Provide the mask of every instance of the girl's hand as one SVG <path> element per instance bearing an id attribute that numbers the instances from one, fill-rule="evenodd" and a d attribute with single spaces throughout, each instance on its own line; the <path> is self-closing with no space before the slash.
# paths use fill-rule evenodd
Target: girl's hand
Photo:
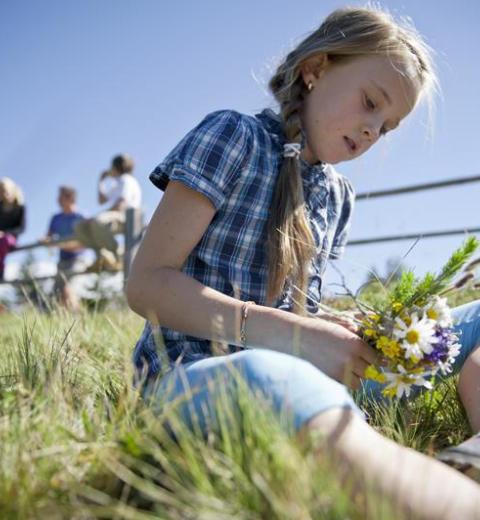
<path id="1" fill-rule="evenodd" d="M 330 322 L 341 326 L 354 333 L 358 335 L 360 328 L 358 323 L 363 317 L 362 313 L 358 312 L 348 311 L 344 312 L 340 315 L 334 314 L 327 312 L 319 311 L 315 316 L 320 319 L 325 320 Z"/>
<path id="2" fill-rule="evenodd" d="M 371 363 L 377 366 L 381 365 L 381 357 L 376 351 L 350 330 L 345 327 L 329 322 L 320 324 L 320 320 L 313 318 L 307 327 L 302 327 L 303 331 L 301 341 L 303 357 L 312 363 L 329 376 L 352 389 L 358 389 L 360 385 L 360 379 L 364 377 L 365 370 Z"/>

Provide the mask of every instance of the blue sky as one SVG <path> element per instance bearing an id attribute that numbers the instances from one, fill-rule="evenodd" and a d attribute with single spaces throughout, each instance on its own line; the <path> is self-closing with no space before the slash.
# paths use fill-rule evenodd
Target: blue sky
<path id="1" fill-rule="evenodd" d="M 1 0 L 0 5 L 0 176 L 10 176 L 23 187 L 28 205 L 28 229 L 20 241 L 31 242 L 44 233 L 51 214 L 56 210 L 56 191 L 61 183 L 78 188 L 80 209 L 88 215 L 96 214 L 96 178 L 117 152 L 129 152 L 136 160 L 136 174 L 143 188 L 145 213 L 151 215 L 160 195 L 148 181 L 148 174 L 177 141 L 209 111 L 229 108 L 252 114 L 274 103 L 266 92 L 266 84 L 275 64 L 295 42 L 317 26 L 330 11 L 345 4 L 334 0 L 289 2 L 278 0 L 230 2 L 212 1 L 169 2 L 158 0 Z M 426 110 L 420 108 L 398 130 L 357 161 L 338 165 L 337 169 L 350 178 L 358 192 L 479 174 L 478 139 L 480 69 L 476 64 L 476 50 L 480 48 L 478 25 L 480 6 L 475 0 L 450 2 L 390 0 L 380 3 L 398 16 L 409 16 L 437 53 L 437 63 L 443 95 L 438 101 L 432 139 L 428 134 Z M 480 185 L 471 185 L 357 203 L 351 239 L 382 235 L 479 226 L 477 197 Z M 350 248 L 339 265 L 352 289 L 364 279 L 368 268 L 375 264 L 382 270 L 388 258 L 405 254 L 412 243 L 399 242 Z M 419 275 L 428 269 L 438 269 L 462 237 L 422 240 L 405 260 Z M 335 282 L 339 277 L 329 268 L 326 282 Z M 21 258 L 18 253 L 8 259 L 12 264 Z M 44 253 L 37 253 L 39 259 L 53 260 Z"/>

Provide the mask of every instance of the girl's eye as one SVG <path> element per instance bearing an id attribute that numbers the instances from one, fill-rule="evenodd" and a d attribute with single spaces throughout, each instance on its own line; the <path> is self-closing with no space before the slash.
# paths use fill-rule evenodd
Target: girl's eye
<path id="1" fill-rule="evenodd" d="M 371 110 L 375 109 L 375 103 L 367 96 L 365 96 L 365 104 L 368 109 Z"/>

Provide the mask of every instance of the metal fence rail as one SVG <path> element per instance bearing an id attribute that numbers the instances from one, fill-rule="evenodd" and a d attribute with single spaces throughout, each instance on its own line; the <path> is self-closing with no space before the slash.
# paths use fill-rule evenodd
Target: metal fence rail
<path id="1" fill-rule="evenodd" d="M 480 181 L 480 176 L 469 176 L 471 177 L 466 177 L 435 182 L 408 186 L 386 190 L 366 192 L 356 195 L 356 200 L 362 200 L 401 194 L 446 187 L 463 184 L 471 183 Z"/>
<path id="2" fill-rule="evenodd" d="M 398 195 L 433 189 L 449 187 L 457 185 L 461 185 L 480 181 L 480 176 L 466 177 L 435 182 L 408 186 L 391 189 L 360 193 L 356 196 L 356 200 L 369 200 L 382 197 Z M 421 238 L 432 238 L 473 233 L 480 233 L 480 228 L 476 227 L 467 227 L 462 229 L 434 231 L 430 231 L 405 234 L 393 235 L 352 240 L 347 242 L 347 246 L 353 246 L 403 240 L 409 240 Z"/>

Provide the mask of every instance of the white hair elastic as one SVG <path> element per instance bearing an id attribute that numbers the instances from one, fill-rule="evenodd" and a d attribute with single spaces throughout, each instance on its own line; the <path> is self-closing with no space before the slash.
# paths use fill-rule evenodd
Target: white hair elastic
<path id="1" fill-rule="evenodd" d="M 283 155 L 284 157 L 288 157 L 299 158 L 301 153 L 301 144 L 299 143 L 285 143 L 283 147 Z"/>

